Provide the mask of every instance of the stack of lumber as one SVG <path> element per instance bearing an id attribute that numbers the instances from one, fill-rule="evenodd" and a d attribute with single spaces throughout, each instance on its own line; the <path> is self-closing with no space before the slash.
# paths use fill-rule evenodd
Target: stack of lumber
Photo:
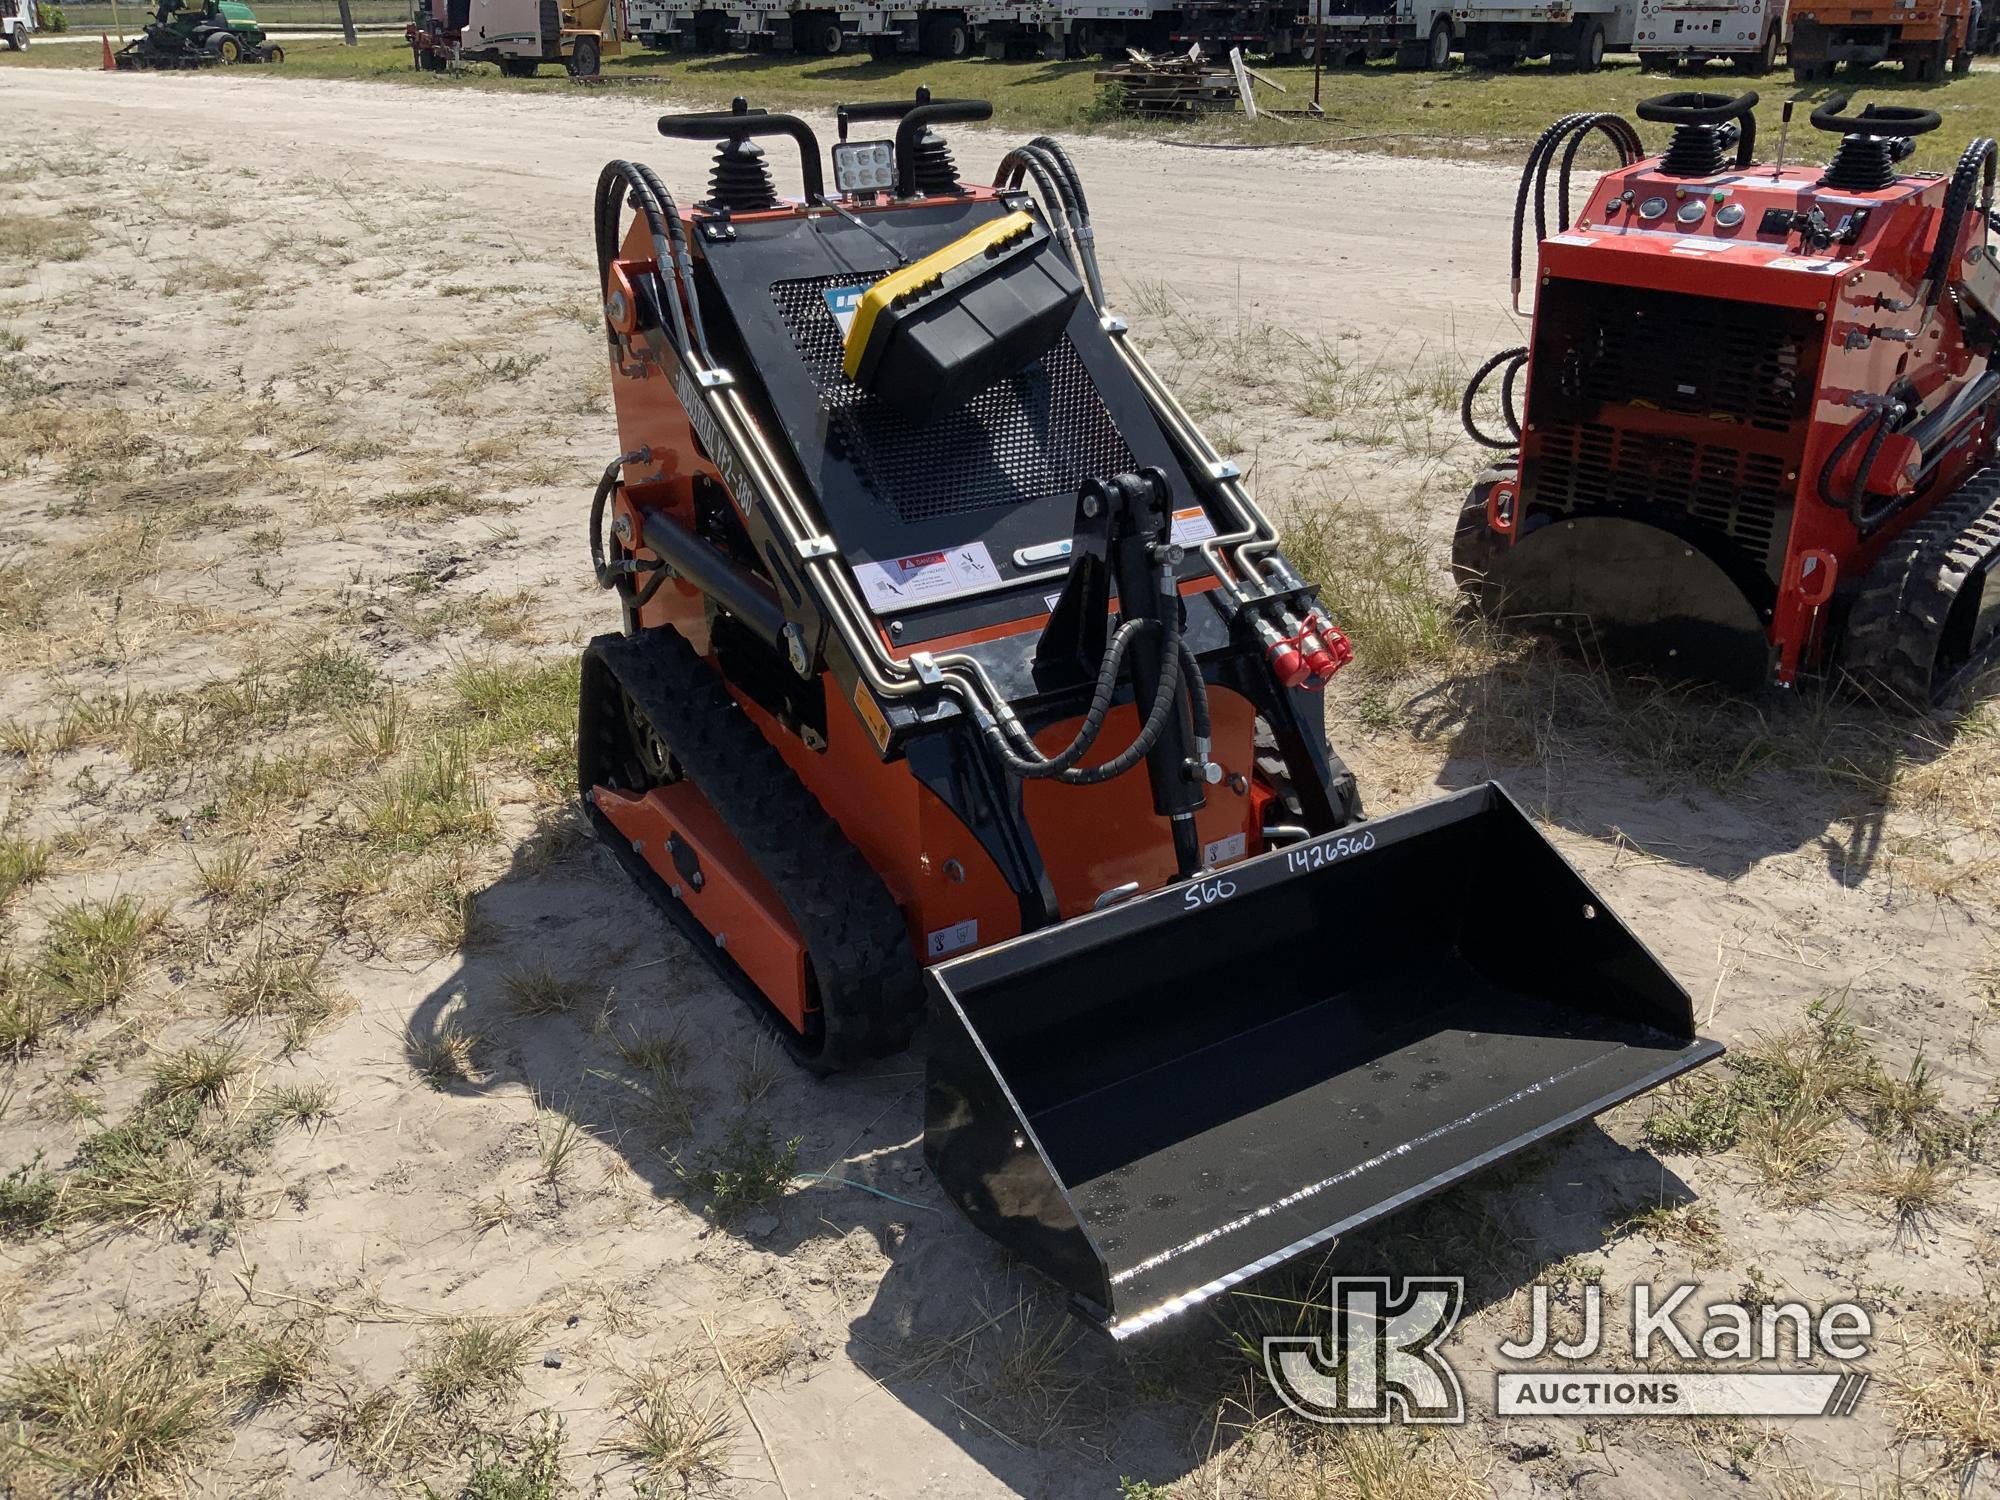
<path id="1" fill-rule="evenodd" d="M 1161 113 L 1235 109 L 1240 98 L 1236 79 L 1227 61 L 1206 62 L 1197 43 L 1184 54 L 1154 55 L 1135 49 L 1128 50 L 1128 62 L 1094 73 L 1094 83 L 1116 87 L 1123 109 L 1143 113 Z"/>

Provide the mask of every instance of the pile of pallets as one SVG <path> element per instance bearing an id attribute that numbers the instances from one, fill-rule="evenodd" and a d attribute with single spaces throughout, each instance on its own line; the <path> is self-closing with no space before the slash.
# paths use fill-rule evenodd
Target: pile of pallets
<path id="1" fill-rule="evenodd" d="M 1240 97 L 1236 78 L 1228 62 L 1204 60 L 1198 43 L 1183 54 L 1160 56 L 1131 49 L 1128 62 L 1094 73 L 1094 83 L 1115 88 L 1122 109 L 1143 113 L 1170 113 L 1236 109 Z"/>

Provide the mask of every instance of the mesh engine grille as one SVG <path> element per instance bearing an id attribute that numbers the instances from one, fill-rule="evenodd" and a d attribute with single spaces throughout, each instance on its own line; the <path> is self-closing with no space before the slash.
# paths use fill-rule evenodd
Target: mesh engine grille
<path id="1" fill-rule="evenodd" d="M 1622 431 L 1599 424 L 1550 424 L 1544 428 L 1529 502 L 1566 513 L 1578 510 L 1675 512 L 1727 539 L 1765 569 L 1775 539 L 1782 542 L 1778 513 L 1790 504 L 1784 462 L 1779 458 L 1676 438 Z"/>
<path id="2" fill-rule="evenodd" d="M 1560 332 L 1556 350 L 1567 393 L 1587 401 L 1642 404 L 1679 414 L 1746 423 L 1763 430 L 1784 431 L 1803 416 L 1811 390 L 1802 368 L 1812 356 L 1795 335 L 1776 333 L 1762 321 L 1675 308 L 1669 318 L 1653 317 L 1637 298 L 1632 305 L 1602 307 L 1593 326 Z"/>
<path id="3" fill-rule="evenodd" d="M 1074 493 L 1084 480 L 1133 470 L 1137 463 L 1066 335 L 1041 361 L 979 393 L 964 406 L 918 428 L 847 380 L 842 369 L 842 335 L 824 296 L 826 289 L 870 284 L 879 272 L 783 281 L 772 286 L 772 296 L 820 394 L 828 423 L 827 450 L 845 456 L 870 494 L 893 507 L 900 521 L 908 523 Z"/>

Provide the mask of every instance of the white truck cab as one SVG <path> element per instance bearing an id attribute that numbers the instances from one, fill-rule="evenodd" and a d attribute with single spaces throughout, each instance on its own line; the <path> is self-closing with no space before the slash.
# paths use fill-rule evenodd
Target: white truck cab
<path id="1" fill-rule="evenodd" d="M 37 0 L 0 0 L 0 34 L 9 50 L 22 51 L 27 47 L 31 35 L 37 28 L 39 18 Z"/>

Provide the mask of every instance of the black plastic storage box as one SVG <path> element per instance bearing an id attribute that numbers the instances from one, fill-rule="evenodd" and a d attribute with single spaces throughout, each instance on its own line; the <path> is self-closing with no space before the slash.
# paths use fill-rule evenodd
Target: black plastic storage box
<path id="1" fill-rule="evenodd" d="M 923 425 L 1040 358 L 1058 342 L 1083 294 L 1083 287 L 1058 253 L 1046 228 L 1024 212 L 1000 220 L 883 279 L 865 296 L 849 339 L 846 362 L 850 379 L 915 423 Z"/>

